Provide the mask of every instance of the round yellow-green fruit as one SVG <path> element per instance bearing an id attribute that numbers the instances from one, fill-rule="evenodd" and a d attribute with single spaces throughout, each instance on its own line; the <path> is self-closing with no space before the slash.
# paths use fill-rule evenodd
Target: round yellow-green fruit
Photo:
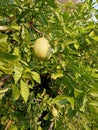
<path id="1" fill-rule="evenodd" d="M 52 109 L 52 114 L 55 118 L 56 117 L 58 116 L 58 112 L 56 108 L 54 106 Z"/>
<path id="2" fill-rule="evenodd" d="M 48 60 L 51 56 L 51 47 L 48 40 L 46 38 L 42 37 L 38 38 L 34 43 L 34 52 L 35 56 L 41 60 Z"/>

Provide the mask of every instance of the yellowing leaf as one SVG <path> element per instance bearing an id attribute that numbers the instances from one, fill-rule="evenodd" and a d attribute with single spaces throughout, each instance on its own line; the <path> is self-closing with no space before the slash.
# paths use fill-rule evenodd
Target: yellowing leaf
<path id="1" fill-rule="evenodd" d="M 23 98 L 25 102 L 27 102 L 29 95 L 29 89 L 27 84 L 22 80 L 20 82 L 20 93 Z"/>

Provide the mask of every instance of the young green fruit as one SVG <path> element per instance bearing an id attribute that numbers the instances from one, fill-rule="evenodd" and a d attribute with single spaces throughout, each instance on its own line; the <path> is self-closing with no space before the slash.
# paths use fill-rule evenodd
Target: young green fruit
<path id="1" fill-rule="evenodd" d="M 52 109 L 52 114 L 55 118 L 56 117 L 58 116 L 58 112 L 56 108 L 54 106 Z"/>
<path id="2" fill-rule="evenodd" d="M 52 50 L 48 40 L 46 38 L 42 37 L 40 38 L 38 38 L 34 43 L 34 52 L 35 56 L 41 60 L 48 60 L 51 56 L 51 54 Z"/>

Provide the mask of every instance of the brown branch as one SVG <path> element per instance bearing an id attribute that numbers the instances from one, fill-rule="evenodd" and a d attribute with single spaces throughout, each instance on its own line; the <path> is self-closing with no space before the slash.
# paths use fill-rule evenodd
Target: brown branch
<path id="1" fill-rule="evenodd" d="M 6 126 L 5 130 L 8 130 L 10 127 L 12 123 L 12 122 L 13 121 L 9 120 Z"/>
<path id="2" fill-rule="evenodd" d="M 9 80 L 12 76 L 11 74 L 8 74 L 6 75 L 0 79 L 0 89 L 4 83 L 5 82 Z"/>
<path id="3" fill-rule="evenodd" d="M 54 121 L 52 121 L 48 130 L 52 130 L 52 129 L 54 125 Z"/>
<path id="4" fill-rule="evenodd" d="M 45 36 L 50 40 L 51 39 L 49 35 L 48 35 L 43 32 L 42 32 L 36 28 L 34 27 L 33 22 L 30 22 L 30 27 L 36 32 L 44 36 Z"/>

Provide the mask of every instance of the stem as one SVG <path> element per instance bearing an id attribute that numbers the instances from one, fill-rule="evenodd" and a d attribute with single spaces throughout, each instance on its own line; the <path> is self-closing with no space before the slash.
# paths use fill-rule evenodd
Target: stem
<path id="1" fill-rule="evenodd" d="M 10 127 L 12 123 L 12 122 L 13 121 L 9 120 L 6 126 L 5 130 L 8 130 Z"/>
<path id="2" fill-rule="evenodd" d="M 42 32 L 36 28 L 34 27 L 33 22 L 30 22 L 30 27 L 36 32 L 44 36 L 45 36 L 50 40 L 51 39 L 49 35 L 48 35 L 43 32 Z"/>
<path id="3" fill-rule="evenodd" d="M 54 121 L 52 121 L 48 130 L 52 130 L 52 129 L 54 125 Z"/>

